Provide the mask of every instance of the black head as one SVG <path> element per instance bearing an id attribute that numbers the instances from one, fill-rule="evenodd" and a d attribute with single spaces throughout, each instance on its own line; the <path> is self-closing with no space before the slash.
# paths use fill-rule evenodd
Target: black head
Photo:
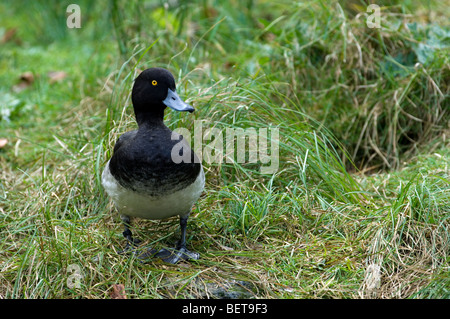
<path id="1" fill-rule="evenodd" d="M 173 76 L 168 70 L 161 68 L 150 68 L 145 70 L 136 78 L 132 92 L 132 100 L 136 118 L 139 124 L 143 120 L 147 119 L 151 120 L 152 118 L 159 119 L 163 119 L 164 110 L 167 106 L 178 111 L 187 111 L 192 112 L 194 111 L 193 107 L 182 101 L 176 92 L 175 80 Z"/>

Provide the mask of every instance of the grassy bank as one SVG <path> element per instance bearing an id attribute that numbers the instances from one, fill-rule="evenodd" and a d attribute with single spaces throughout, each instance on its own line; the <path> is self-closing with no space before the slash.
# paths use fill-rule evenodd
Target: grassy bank
<path id="1" fill-rule="evenodd" d="M 0 138 L 8 142 L 0 150 L 0 292 L 1 298 L 108 298 L 115 284 L 123 284 L 128 298 L 189 298 L 210 297 L 291 298 L 449 298 L 449 218 L 450 214 L 449 159 L 450 30 L 445 26 L 450 12 L 439 0 L 425 5 L 387 1 L 381 8 L 380 28 L 367 28 L 365 5 L 358 1 L 334 2 L 229 2 L 211 1 L 174 3 L 114 1 L 99 4 L 79 0 L 83 20 L 81 29 L 66 28 L 66 5 L 36 1 L 31 5 L 0 3 L 0 107 Z M 120 218 L 101 187 L 100 174 L 118 136 L 135 127 L 129 92 L 137 72 L 152 66 L 166 67 L 174 73 L 180 95 L 197 109 L 192 115 L 166 111 L 166 123 L 171 129 L 186 128 L 193 133 L 195 119 L 205 129 L 277 129 L 279 133 L 279 163 L 275 174 L 261 174 L 262 163 L 203 162 L 207 175 L 205 192 L 194 208 L 188 227 L 189 247 L 201 254 L 201 260 L 174 266 L 153 259 L 144 264 L 132 257 L 116 254 L 124 246 Z M 135 232 L 145 245 L 172 246 L 178 237 L 178 219 L 159 222 L 136 221 Z"/>

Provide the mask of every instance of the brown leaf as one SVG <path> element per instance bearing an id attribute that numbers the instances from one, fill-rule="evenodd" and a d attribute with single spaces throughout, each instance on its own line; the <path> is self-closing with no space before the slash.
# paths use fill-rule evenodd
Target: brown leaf
<path id="1" fill-rule="evenodd" d="M 19 92 L 25 89 L 31 85 L 32 85 L 35 79 L 33 73 L 29 71 L 21 74 L 19 78 L 19 83 L 13 86 L 13 91 L 15 92 Z"/>
<path id="2" fill-rule="evenodd" d="M 113 286 L 113 290 L 110 294 L 110 297 L 113 299 L 127 299 L 125 292 L 125 288 L 123 284 L 114 284 Z"/>
<path id="3" fill-rule="evenodd" d="M 5 138 L 0 138 L 0 149 L 6 146 L 8 142 L 9 141 Z"/>
<path id="4" fill-rule="evenodd" d="M 49 78 L 50 83 L 53 83 L 62 81 L 67 75 L 67 73 L 63 71 L 52 71 L 47 74 Z"/>
<path id="5" fill-rule="evenodd" d="M 7 30 L 6 30 L 4 34 L 3 35 L 1 42 L 4 43 L 5 43 L 11 40 L 15 35 L 17 31 L 17 29 L 15 28 L 11 28 Z"/>
<path id="6" fill-rule="evenodd" d="M 28 71 L 29 72 L 24 72 L 20 77 L 20 81 L 23 82 L 28 83 L 26 84 L 31 85 L 34 81 L 34 76 L 32 72 Z"/>

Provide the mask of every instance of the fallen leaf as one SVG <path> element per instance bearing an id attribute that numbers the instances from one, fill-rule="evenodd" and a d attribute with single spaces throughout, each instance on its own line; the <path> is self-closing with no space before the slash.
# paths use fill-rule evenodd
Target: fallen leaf
<path id="1" fill-rule="evenodd" d="M 0 149 L 6 146 L 8 142 L 9 141 L 5 138 L 0 138 Z"/>
<path id="2" fill-rule="evenodd" d="M 17 93 L 25 89 L 31 85 L 32 85 L 35 79 L 33 73 L 28 71 L 21 74 L 19 78 L 19 83 L 13 86 L 13 91 Z"/>
<path id="3" fill-rule="evenodd" d="M 67 73 L 63 71 L 52 71 L 47 74 L 49 78 L 50 83 L 53 83 L 62 81 L 67 75 Z"/>
<path id="4" fill-rule="evenodd" d="M 17 31 L 17 29 L 15 28 L 11 28 L 7 30 L 6 30 L 3 35 L 1 42 L 4 43 L 5 43 L 11 40 L 15 35 Z"/>
<path id="5" fill-rule="evenodd" d="M 23 72 L 25 73 L 21 74 L 20 79 L 21 81 L 29 84 L 30 86 L 34 81 L 34 76 L 32 72 L 28 71 L 29 72 Z"/>
<path id="6" fill-rule="evenodd" d="M 123 284 L 114 284 L 113 286 L 113 290 L 110 294 L 110 297 L 113 299 L 127 299 L 125 292 L 125 288 Z"/>

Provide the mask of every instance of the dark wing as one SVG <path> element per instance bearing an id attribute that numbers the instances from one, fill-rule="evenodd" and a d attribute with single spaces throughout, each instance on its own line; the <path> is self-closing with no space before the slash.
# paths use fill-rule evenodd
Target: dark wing
<path id="1" fill-rule="evenodd" d="M 130 131 L 125 133 L 118 138 L 114 147 L 114 153 L 116 153 L 123 144 L 127 141 L 131 140 L 136 136 L 137 132 L 137 130 L 133 130 L 135 131 Z"/>

